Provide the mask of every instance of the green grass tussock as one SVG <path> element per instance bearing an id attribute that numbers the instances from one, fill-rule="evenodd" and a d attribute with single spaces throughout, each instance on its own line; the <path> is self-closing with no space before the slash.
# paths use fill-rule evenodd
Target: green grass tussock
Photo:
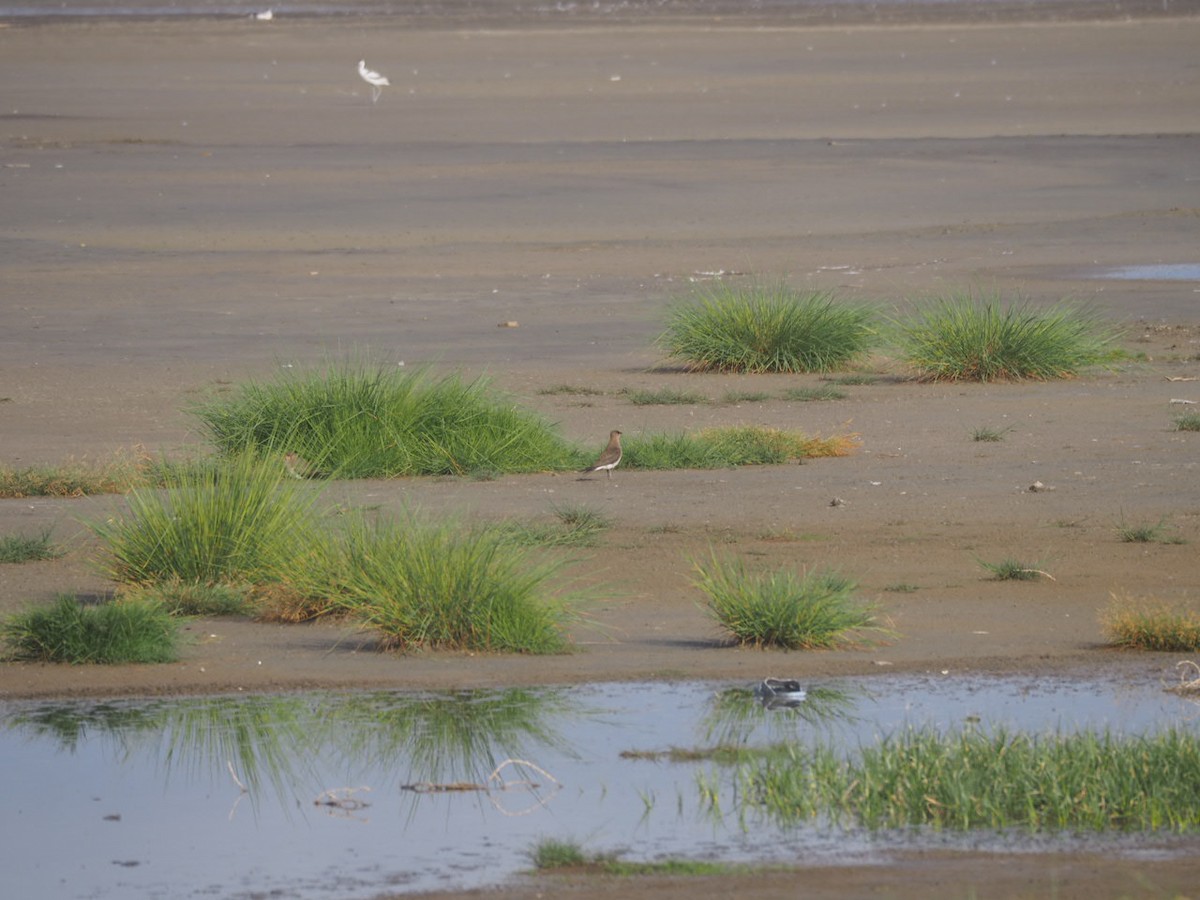
<path id="1" fill-rule="evenodd" d="M 876 336 L 868 310 L 838 302 L 832 294 L 821 292 L 802 293 L 784 285 L 741 287 L 719 284 L 675 305 L 668 315 L 667 329 L 658 339 L 658 344 L 672 358 L 681 360 L 692 370 L 757 373 L 824 372 L 842 367 L 867 350 Z"/>
<path id="2" fill-rule="evenodd" d="M 110 602 L 95 606 L 85 606 L 70 595 L 60 595 L 54 604 L 11 615 L 0 624 L 0 635 L 11 657 L 15 659 L 77 664 L 163 663 L 176 660 L 179 635 L 177 622 L 160 605 L 143 602 Z"/>
<path id="3" fill-rule="evenodd" d="M 955 295 L 935 302 L 906 322 L 899 323 L 899 336 L 902 352 L 919 377 L 935 381 L 1047 380 L 1072 376 L 1082 368 L 1104 361 L 1116 334 L 1100 326 L 1095 318 L 1079 308 L 1064 304 L 1043 311 L 1035 310 L 1027 303 L 1006 304 L 997 296 Z"/>
<path id="4" fill-rule="evenodd" d="M 548 583 L 561 566 L 559 562 L 536 558 L 494 527 L 461 528 L 450 522 L 430 523 L 411 515 L 400 520 L 348 517 L 341 531 L 328 535 L 279 568 L 276 577 L 284 593 L 317 600 L 317 608 L 338 609 L 381 635 L 383 646 L 401 649 L 432 648 L 531 653 L 563 652 L 567 645 L 563 626 L 569 617 L 568 602 L 550 596 Z"/>
<path id="5" fill-rule="evenodd" d="M 168 470 L 163 490 L 139 488 L 127 495 L 129 514 L 89 525 L 106 546 L 101 568 L 115 581 L 139 586 L 174 581 L 199 584 L 232 584 L 261 581 L 281 560 L 296 556 L 311 539 L 317 524 L 311 506 L 316 493 L 299 482 L 286 480 L 280 461 L 244 452 L 219 464 Z"/>
<path id="6" fill-rule="evenodd" d="M 1192 652 L 1200 650 L 1200 611 L 1181 604 L 1173 605 L 1159 599 L 1134 597 L 1113 594 L 1109 605 L 1102 613 L 1100 619 L 1106 638 L 1111 645 L 1128 649 L 1168 652 Z"/>
<path id="7" fill-rule="evenodd" d="M 708 597 L 708 610 L 716 622 L 740 644 L 788 649 L 824 649 L 862 642 L 862 632 L 872 631 L 885 635 L 892 633 L 879 623 L 873 605 L 854 598 L 856 584 L 833 571 L 814 571 L 799 575 L 790 569 L 750 572 L 741 560 L 721 558 L 714 551 L 707 561 L 693 561 L 696 576 L 694 582 Z"/>
<path id="8" fill-rule="evenodd" d="M 319 371 L 283 375 L 272 383 L 249 382 L 232 396 L 203 403 L 193 411 L 221 452 L 232 453 L 250 447 L 273 453 L 298 453 L 312 474 L 350 478 L 392 477 L 418 475 L 466 475 L 477 471 L 526 472 L 568 469 L 582 465 L 582 456 L 540 418 L 493 393 L 484 379 L 466 382 L 454 374 L 439 379 L 422 372 L 342 364 Z"/>
<path id="9" fill-rule="evenodd" d="M 850 759 L 833 747 L 821 745 L 808 749 L 793 745 L 760 762 L 743 766 L 737 775 L 746 802 L 770 818 L 789 823 L 824 815 L 842 823 L 874 829 L 919 826 L 959 830 L 1024 828 L 1031 832 L 1092 831 L 1193 831 L 1200 827 L 1200 737 L 1183 730 L 1133 736 L 1091 733 L 1043 736 L 965 729 L 956 734 L 941 734 L 931 730 L 909 730 L 862 747 Z"/>

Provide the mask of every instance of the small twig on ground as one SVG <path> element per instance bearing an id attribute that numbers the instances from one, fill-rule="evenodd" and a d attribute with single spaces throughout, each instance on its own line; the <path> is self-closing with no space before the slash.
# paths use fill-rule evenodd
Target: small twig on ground
<path id="1" fill-rule="evenodd" d="M 1017 571 L 1041 575 L 1056 583 L 1056 579 L 1050 574 L 1042 570 L 1031 568 L 1024 568 Z"/>

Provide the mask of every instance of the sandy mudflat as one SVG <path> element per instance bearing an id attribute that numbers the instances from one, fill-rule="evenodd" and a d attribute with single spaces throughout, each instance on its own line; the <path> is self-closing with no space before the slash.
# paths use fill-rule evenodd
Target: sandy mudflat
<path id="1" fill-rule="evenodd" d="M 1133 677 L 1173 680 L 1176 657 L 1105 651 L 1097 615 L 1114 592 L 1199 602 L 1200 442 L 1171 428 L 1174 399 L 1199 399 L 1200 288 L 1196 281 L 1115 281 L 1100 277 L 1109 266 L 1200 262 L 1200 17 L 834 26 L 732 17 L 525 27 L 407 27 L 393 20 L 108 22 L 0 27 L 0 464 L 14 467 L 106 458 L 137 446 L 172 454 L 198 445 L 186 406 L 215 389 L 348 353 L 487 376 L 582 443 L 602 445 L 605 434 L 745 423 L 861 435 L 857 455 L 796 466 L 713 472 L 618 472 L 611 480 L 560 475 L 367 483 L 329 488 L 333 500 L 443 510 L 484 518 L 550 516 L 553 504 L 593 504 L 616 524 L 574 569 L 599 595 L 573 655 L 548 659 L 375 654 L 364 637 L 331 625 L 284 627 L 221 620 L 198 623 L 181 664 L 109 669 L 0 664 L 0 697 L 354 686 L 435 687 L 645 677 L 732 677 L 902 671 L 1127 671 Z M 708 395 L 822 384 L 818 377 L 695 376 L 665 369 L 653 344 L 670 301 L 716 271 L 728 279 L 782 278 L 900 313 L 921 296 L 978 285 L 1045 305 L 1069 296 L 1128 326 L 1124 343 L 1146 360 L 1053 384 L 935 385 L 910 382 L 898 362 L 880 356 L 869 367 L 882 377 L 831 403 L 755 402 L 638 408 L 622 389 L 671 386 Z M 902 637 L 884 647 L 813 654 L 768 653 L 721 647 L 690 583 L 687 557 L 713 545 L 767 564 L 841 567 L 881 604 Z M 868 870 L 805 873 L 812 896 L 1160 896 L 1195 890 L 1200 862 L 1045 858 L 926 858 Z M 0 501 L 0 534 L 52 525 L 71 551 L 59 562 L 0 567 L 0 611 L 69 591 L 101 595 L 112 588 L 87 565 L 96 548 L 80 522 L 119 509 L 120 499 Z M 977 559 L 1032 559 L 1054 578 L 1012 585 L 988 581 Z M 1118 520 L 1165 523 L 1185 544 L 1121 544 L 1114 531 Z M 737 886 L 738 895 L 796 896 L 795 876 L 768 876 Z M 376 105 L 354 71 L 360 57 L 392 79 Z M 696 893 L 694 883 L 650 882 L 620 893 L 663 898 Z M 998 444 L 970 440 L 978 426 L 1010 429 Z M 566 384 L 604 392 L 585 398 L 543 390 Z M 615 890 L 591 881 L 573 894 Z"/>

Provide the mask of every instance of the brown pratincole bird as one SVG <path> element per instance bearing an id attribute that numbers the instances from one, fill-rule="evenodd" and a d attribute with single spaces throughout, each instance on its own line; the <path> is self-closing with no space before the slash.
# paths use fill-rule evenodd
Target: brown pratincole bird
<path id="1" fill-rule="evenodd" d="M 610 436 L 608 444 L 595 463 L 583 469 L 582 472 L 593 472 L 604 470 L 607 476 L 611 478 L 611 473 L 621 461 L 622 455 L 622 449 L 620 441 L 621 432 L 617 430 L 612 430 Z"/>

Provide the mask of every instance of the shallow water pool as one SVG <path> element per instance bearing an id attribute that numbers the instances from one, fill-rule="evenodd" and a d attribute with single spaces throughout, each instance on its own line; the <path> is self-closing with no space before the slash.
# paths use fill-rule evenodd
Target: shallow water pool
<path id="1" fill-rule="evenodd" d="M 542 838 L 574 839 L 590 852 L 617 852 L 637 861 L 677 856 L 726 860 L 822 863 L 881 861 L 892 849 L 928 846 L 1064 847 L 1065 838 L 856 833 L 817 824 L 785 828 L 715 816 L 701 800 L 696 777 L 715 770 L 712 762 L 674 763 L 653 755 L 668 749 L 818 740 L 853 749 L 909 726 L 957 730 L 964 725 L 1040 731 L 1106 730 L 1138 734 L 1167 727 L 1200 728 L 1200 707 L 1154 684 L 1009 678 L 880 676 L 806 683 L 806 699 L 792 707 L 766 708 L 747 683 L 631 683 L 448 693 L 320 693 L 99 702 L 0 703 L 0 740 L 7 794 L 1 813 L 7 896 L 51 898 L 251 897 L 262 896 L 365 898 L 388 892 L 468 888 L 498 883 L 530 867 L 528 852 Z M 1090 838 L 1112 844 L 1114 852 L 1150 853 L 1146 837 Z"/>

